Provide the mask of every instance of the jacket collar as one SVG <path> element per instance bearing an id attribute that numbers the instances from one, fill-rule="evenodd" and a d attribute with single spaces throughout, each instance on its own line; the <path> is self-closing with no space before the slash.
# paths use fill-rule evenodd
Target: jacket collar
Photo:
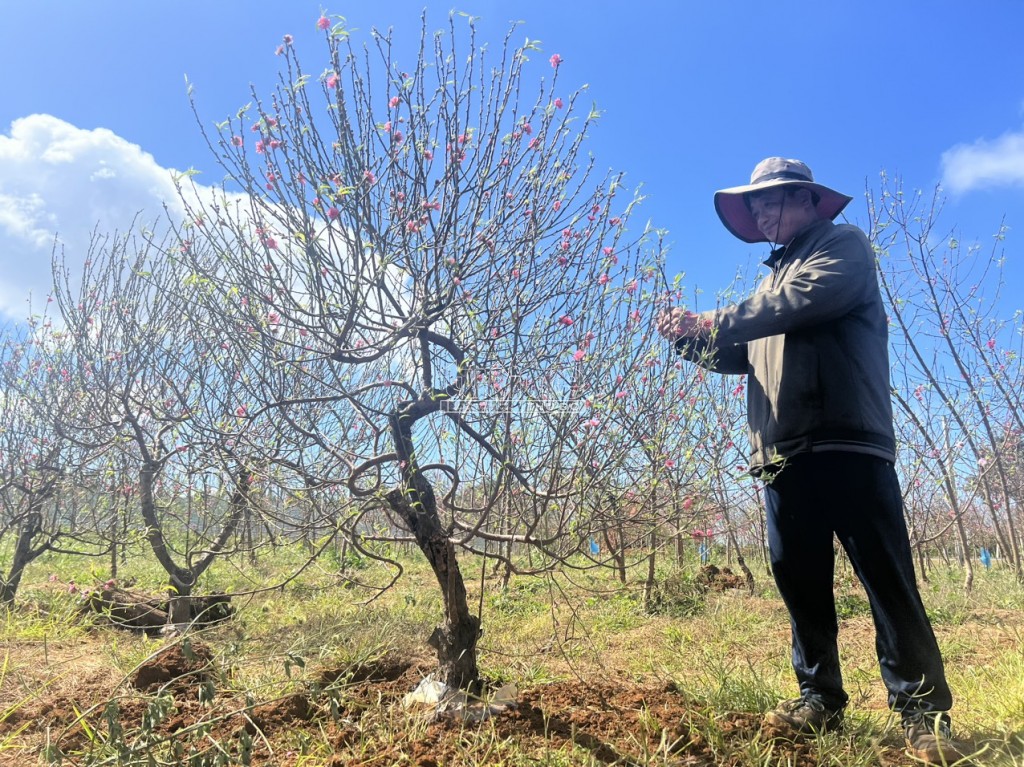
<path id="1" fill-rule="evenodd" d="M 792 240 L 786 245 L 771 250 L 768 258 L 762 263 L 774 269 L 781 263 L 791 250 L 794 250 L 810 239 L 813 234 L 819 233 L 825 229 L 834 227 L 835 225 L 830 219 L 820 219 L 809 224 L 794 236 Z"/>

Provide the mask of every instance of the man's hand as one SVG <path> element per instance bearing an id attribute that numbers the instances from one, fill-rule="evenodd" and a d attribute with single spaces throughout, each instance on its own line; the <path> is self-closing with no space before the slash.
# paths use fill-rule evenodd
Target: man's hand
<path id="1" fill-rule="evenodd" d="M 656 319 L 656 328 L 658 333 L 669 341 L 675 341 L 682 337 L 696 337 L 711 329 L 712 323 L 710 318 L 677 307 L 659 313 Z"/>

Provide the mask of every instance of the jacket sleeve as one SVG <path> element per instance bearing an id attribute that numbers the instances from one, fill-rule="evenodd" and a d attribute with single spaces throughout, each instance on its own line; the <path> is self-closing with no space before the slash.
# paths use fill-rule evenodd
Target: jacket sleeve
<path id="1" fill-rule="evenodd" d="M 724 374 L 748 374 L 748 369 L 747 347 L 745 343 L 723 346 L 713 343 L 710 339 L 684 337 L 677 340 L 675 345 L 679 354 L 686 359 L 712 372 Z"/>
<path id="2" fill-rule="evenodd" d="M 717 344 L 722 347 L 798 330 L 843 316 L 866 299 L 877 285 L 873 252 L 864 233 L 853 227 L 837 227 L 834 234 L 798 263 L 775 284 L 769 279 L 761 290 L 745 300 L 713 312 Z"/>

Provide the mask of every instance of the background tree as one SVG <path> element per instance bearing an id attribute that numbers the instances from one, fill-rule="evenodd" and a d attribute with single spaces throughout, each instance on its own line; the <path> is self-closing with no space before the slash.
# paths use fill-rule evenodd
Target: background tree
<path id="1" fill-rule="evenodd" d="M 72 372 L 71 362 L 59 332 L 55 333 L 47 316 L 29 318 L 29 330 L 5 328 L 0 355 L 0 543 L 0 605 L 13 603 L 26 566 L 47 552 L 97 554 L 96 526 L 101 519 L 79 519 L 81 500 L 91 497 L 86 471 L 92 453 L 87 442 L 82 442 L 68 425 L 74 414 L 81 412 L 82 398 Z"/>
<path id="2" fill-rule="evenodd" d="M 225 409 L 240 385 L 234 374 L 220 375 L 228 367 L 221 358 L 231 353 L 230 345 L 209 336 L 197 313 L 182 308 L 196 303 L 194 286 L 163 256 L 165 245 L 142 233 L 93 237 L 82 275 L 73 275 L 58 261 L 55 297 L 65 325 L 62 340 L 75 359 L 74 375 L 81 383 L 81 404 L 67 428 L 102 450 L 109 461 L 106 474 L 119 479 L 129 470 L 133 480 L 122 486 L 123 494 L 136 502 L 150 549 L 167 574 L 172 595 L 171 620 L 177 624 L 189 623 L 191 594 L 199 578 L 228 546 L 250 506 L 253 468 L 246 455 L 231 448 L 234 432 L 247 428 L 244 408 Z M 193 495 L 204 481 L 213 483 L 214 493 Z M 182 296 L 181 284 L 190 289 Z"/>
<path id="3" fill-rule="evenodd" d="M 872 241 L 880 259 L 880 279 L 892 326 L 896 412 L 902 420 L 899 430 L 912 455 L 908 500 L 914 500 L 923 469 L 913 469 L 913 462 L 924 464 L 923 473 L 941 485 L 946 507 L 945 524 L 954 530 L 967 566 L 965 586 L 970 589 L 973 573 L 965 516 L 977 505 L 982 508 L 999 547 L 1021 580 L 1024 576 L 1019 510 L 1013 500 L 1011 435 L 1022 426 L 1020 354 L 1004 344 L 1019 343 L 1020 313 L 1008 322 L 997 313 L 1003 283 L 1001 275 L 1003 230 L 997 234 L 992 252 L 984 253 L 979 246 L 963 246 L 954 230 L 938 230 L 942 196 L 906 195 L 899 181 L 890 182 L 884 175 L 879 195 L 869 194 Z M 910 528 L 918 532 L 925 528 L 917 507 L 908 506 Z"/>

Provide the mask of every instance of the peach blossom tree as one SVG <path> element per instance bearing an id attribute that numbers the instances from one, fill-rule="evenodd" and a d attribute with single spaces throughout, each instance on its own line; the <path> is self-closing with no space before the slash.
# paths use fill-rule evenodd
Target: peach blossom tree
<path id="1" fill-rule="evenodd" d="M 653 302 L 642 297 L 658 287 L 660 251 L 643 236 L 627 227 L 637 198 L 625 191 L 621 174 L 596 174 L 596 163 L 583 149 L 599 115 L 561 81 L 566 62 L 530 41 L 513 45 L 514 27 L 496 49 L 479 43 L 472 18 L 463 26 L 454 15 L 444 31 L 429 35 L 425 20 L 418 50 L 403 60 L 388 33 L 372 31 L 361 48 L 338 17 L 319 20 L 326 58 L 307 73 L 291 35 L 280 46 L 279 84 L 203 135 L 227 176 L 221 195 L 205 201 L 186 185 L 181 190 L 189 210 L 179 255 L 204 287 L 201 297 L 213 331 L 245 351 L 250 411 L 273 421 L 280 433 L 297 432 L 310 443 L 302 450 L 302 476 L 316 487 L 342 484 L 353 506 L 339 524 L 368 555 L 388 558 L 369 543 L 380 538 L 414 541 L 430 564 L 443 596 L 444 618 L 431 637 L 445 682 L 467 688 L 478 683 L 479 616 L 471 611 L 457 550 L 493 554 L 508 544 L 562 553 L 575 520 L 572 499 L 596 480 L 580 448 L 589 438 L 587 399 L 609 398 L 640 370 L 649 346 Z M 491 512 L 513 492 L 529 500 L 515 525 Z M 614 452 L 629 439 L 625 432 L 605 448 Z"/>

